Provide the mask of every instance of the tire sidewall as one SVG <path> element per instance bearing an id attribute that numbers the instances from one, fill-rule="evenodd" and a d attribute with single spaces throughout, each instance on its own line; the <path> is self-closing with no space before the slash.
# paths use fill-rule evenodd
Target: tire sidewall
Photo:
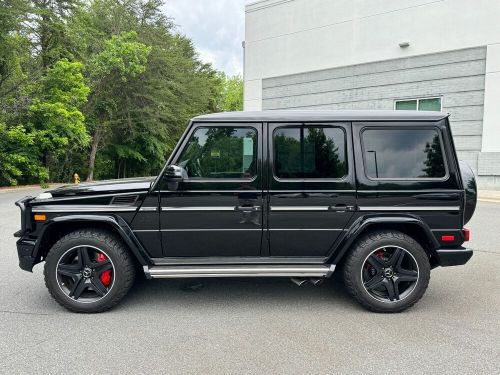
<path id="1" fill-rule="evenodd" d="M 54 298 L 61 304 L 73 311 L 84 312 L 94 312 L 100 310 L 114 301 L 123 288 L 127 288 L 124 276 L 126 268 L 126 266 L 118 255 L 116 249 L 108 243 L 92 236 L 80 236 L 72 238 L 71 234 L 58 241 L 50 251 L 47 257 L 44 270 L 46 284 Z M 113 272 L 114 281 L 111 290 L 103 297 L 97 301 L 83 303 L 73 299 L 63 292 L 57 280 L 57 267 L 60 259 L 67 251 L 73 248 L 86 245 L 91 246 L 103 251 L 111 261 L 114 267 Z"/>
<path id="2" fill-rule="evenodd" d="M 394 237 L 390 238 L 382 238 L 376 241 L 372 241 L 366 246 L 362 246 L 358 247 L 353 269 L 348 270 L 349 274 L 345 276 L 350 278 L 359 296 L 363 300 L 377 311 L 390 312 L 402 311 L 417 302 L 425 292 L 429 282 L 430 276 L 430 263 L 427 255 L 421 246 L 412 239 L 404 235 L 399 238 Z M 362 268 L 367 257 L 375 250 L 385 246 L 396 246 L 402 248 L 412 255 L 416 262 L 418 267 L 418 280 L 411 293 L 401 300 L 396 302 L 384 302 L 376 299 L 365 289 L 361 275 Z"/>

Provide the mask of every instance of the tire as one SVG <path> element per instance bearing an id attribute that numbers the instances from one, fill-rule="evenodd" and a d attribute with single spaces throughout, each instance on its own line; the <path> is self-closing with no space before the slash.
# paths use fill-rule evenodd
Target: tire
<path id="1" fill-rule="evenodd" d="M 411 237 L 398 231 L 376 231 L 368 234 L 356 241 L 345 261 L 343 272 L 344 283 L 349 293 L 364 307 L 372 312 L 394 313 L 403 311 L 414 305 L 423 295 L 427 289 L 430 278 L 430 265 L 428 256 L 420 244 Z"/>
<path id="2" fill-rule="evenodd" d="M 58 240 L 50 250 L 47 257 L 44 269 L 45 283 L 52 297 L 63 307 L 73 312 L 82 313 L 100 313 L 110 309 L 120 302 L 133 285 L 136 273 L 134 262 L 130 254 L 118 237 L 106 231 L 94 229 L 86 229 L 72 232 Z"/>

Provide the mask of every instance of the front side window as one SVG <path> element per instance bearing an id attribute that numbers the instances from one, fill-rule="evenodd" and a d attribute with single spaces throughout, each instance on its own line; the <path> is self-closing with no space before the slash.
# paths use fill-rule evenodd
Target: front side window
<path id="1" fill-rule="evenodd" d="M 408 179 L 431 178 L 444 178 L 446 174 L 443 152 L 438 131 L 434 129 L 367 129 L 362 132 L 363 154 L 367 177 L 374 179 Z"/>
<path id="2" fill-rule="evenodd" d="M 327 178 L 336 179 L 344 177 L 347 173 L 347 169 L 345 143 L 345 133 L 341 128 L 327 127 L 312 127 L 299 126 L 295 127 L 285 127 L 276 129 L 273 134 L 274 150 L 274 172 L 276 177 L 283 179 L 312 178 L 310 179 Z"/>
<path id="3" fill-rule="evenodd" d="M 189 178 L 226 179 L 247 179 L 255 177 L 257 172 L 256 168 L 257 162 L 257 132 L 255 128 L 231 127 L 201 127 L 196 129 L 190 138 L 178 160 L 177 164 L 185 169 Z"/>

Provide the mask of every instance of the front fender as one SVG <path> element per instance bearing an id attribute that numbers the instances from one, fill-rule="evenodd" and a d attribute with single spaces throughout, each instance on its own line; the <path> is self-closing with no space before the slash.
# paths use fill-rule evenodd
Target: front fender
<path id="1" fill-rule="evenodd" d="M 416 226 L 421 231 L 432 246 L 432 250 L 436 250 L 440 245 L 427 224 L 418 217 L 411 215 L 375 215 L 364 215 L 358 218 L 354 221 L 340 241 L 335 247 L 336 248 L 328 260 L 333 264 L 338 264 L 342 258 L 355 241 L 364 233 L 372 227 L 382 224 L 387 225 L 396 224 L 394 225 Z"/>
<path id="2" fill-rule="evenodd" d="M 33 254 L 38 259 L 41 244 L 43 243 L 43 238 L 53 226 L 63 223 L 79 223 L 86 224 L 105 223 L 112 227 L 120 236 L 140 263 L 144 266 L 153 264 L 152 263 L 149 256 L 129 226 L 121 217 L 113 215 L 106 216 L 94 215 L 68 215 L 64 216 L 58 216 L 51 219 L 45 224 L 36 243 Z"/>

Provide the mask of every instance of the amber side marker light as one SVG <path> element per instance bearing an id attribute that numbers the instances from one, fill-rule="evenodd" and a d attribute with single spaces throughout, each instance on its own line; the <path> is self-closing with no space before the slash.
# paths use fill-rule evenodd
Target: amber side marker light
<path id="1" fill-rule="evenodd" d="M 46 219 L 46 215 L 44 214 L 35 214 L 34 216 L 34 220 L 37 221 L 45 221 Z"/>

